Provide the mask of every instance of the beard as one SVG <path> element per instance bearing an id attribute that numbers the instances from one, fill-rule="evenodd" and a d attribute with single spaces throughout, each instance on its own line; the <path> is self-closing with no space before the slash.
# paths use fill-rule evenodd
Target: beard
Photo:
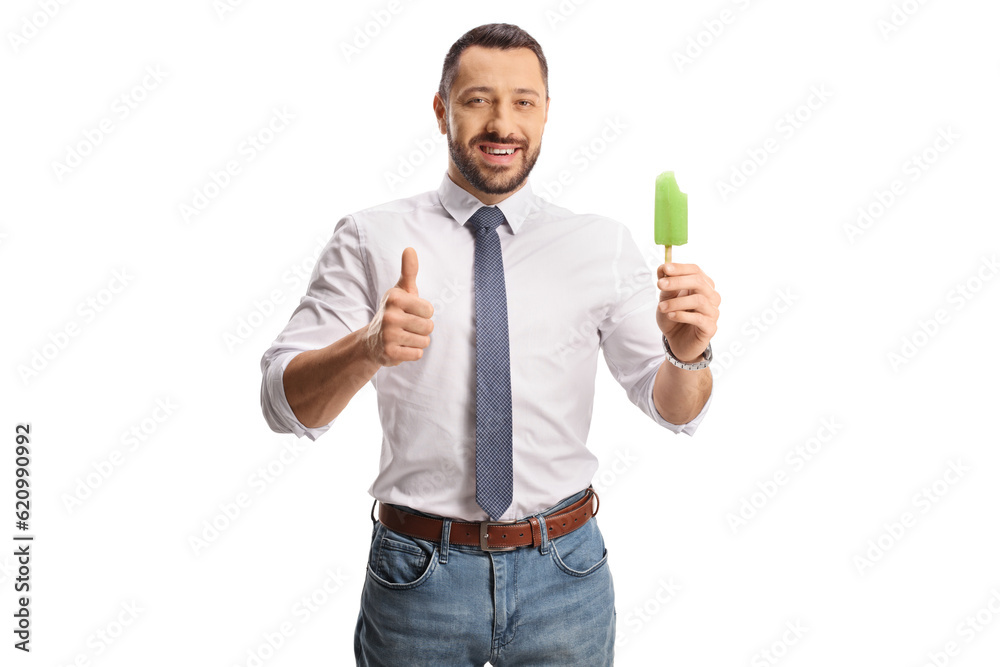
<path id="1" fill-rule="evenodd" d="M 496 134 L 484 133 L 476 136 L 470 141 L 468 146 L 462 146 L 454 140 L 449 126 L 446 130 L 449 152 L 460 173 L 473 187 L 482 192 L 493 195 L 504 194 L 514 191 L 521 186 L 528 176 L 536 162 L 540 153 L 540 145 L 530 152 L 527 151 L 527 145 L 517 142 L 503 140 Z M 478 144 L 483 142 L 508 145 L 518 147 L 524 156 L 522 160 L 520 169 L 508 175 L 513 165 L 480 164 L 476 155 L 479 151 Z"/>

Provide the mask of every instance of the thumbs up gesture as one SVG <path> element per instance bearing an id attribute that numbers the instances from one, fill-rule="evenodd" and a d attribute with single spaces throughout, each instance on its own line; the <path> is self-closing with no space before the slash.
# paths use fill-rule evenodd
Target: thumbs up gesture
<path id="1" fill-rule="evenodd" d="M 433 329 L 433 307 L 429 301 L 419 297 L 416 282 L 418 267 L 417 255 L 414 248 L 409 247 L 403 250 L 400 277 L 396 284 L 385 292 L 380 303 L 379 309 L 369 325 L 365 334 L 365 347 L 370 357 L 382 366 L 396 366 L 405 361 L 415 361 L 422 357 L 423 351 L 430 343 L 429 335 Z"/>

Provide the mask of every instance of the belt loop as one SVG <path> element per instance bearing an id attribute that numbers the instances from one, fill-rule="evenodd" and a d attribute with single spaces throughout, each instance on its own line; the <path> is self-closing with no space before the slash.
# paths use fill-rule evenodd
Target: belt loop
<path id="1" fill-rule="evenodd" d="M 548 553 L 549 544 L 548 535 L 548 529 L 546 525 L 546 520 L 544 514 L 539 514 L 537 517 L 540 525 L 541 539 L 540 552 L 543 556 Z"/>
<path id="2" fill-rule="evenodd" d="M 449 544 L 452 520 L 448 518 L 442 518 L 442 531 L 440 543 L 439 562 L 443 564 L 447 563 L 449 551 Z"/>
<path id="3" fill-rule="evenodd" d="M 530 516 L 526 518 L 529 523 L 532 535 L 532 546 L 541 546 L 541 537 L 542 533 L 539 520 L 536 516 Z"/>

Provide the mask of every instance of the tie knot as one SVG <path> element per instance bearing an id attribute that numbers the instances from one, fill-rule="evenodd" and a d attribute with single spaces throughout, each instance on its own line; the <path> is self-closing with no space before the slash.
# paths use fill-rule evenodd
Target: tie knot
<path id="1" fill-rule="evenodd" d="M 505 221 L 505 217 L 499 208 L 487 206 L 481 206 L 471 217 L 469 222 L 477 233 L 492 231 Z"/>

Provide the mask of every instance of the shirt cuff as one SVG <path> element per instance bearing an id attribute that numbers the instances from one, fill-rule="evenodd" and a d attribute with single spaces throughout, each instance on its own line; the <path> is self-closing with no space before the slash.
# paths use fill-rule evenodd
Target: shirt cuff
<path id="1" fill-rule="evenodd" d="M 336 418 L 326 425 L 310 428 L 303 425 L 295 415 L 288 403 L 284 392 L 283 375 L 287 366 L 293 358 L 303 351 L 293 350 L 271 360 L 264 374 L 261 391 L 261 405 L 266 420 L 272 431 L 279 433 L 293 433 L 300 438 L 305 436 L 314 441 L 335 423 Z"/>
<path id="2" fill-rule="evenodd" d="M 694 434 L 698 426 L 705 415 L 711 403 L 714 392 L 714 383 L 710 394 L 700 412 L 691 420 L 683 424 L 675 424 L 662 418 L 657 409 L 653 400 L 653 391 L 651 386 L 648 396 L 650 414 L 656 423 L 670 430 L 675 433 L 684 433 L 690 436 Z"/>

